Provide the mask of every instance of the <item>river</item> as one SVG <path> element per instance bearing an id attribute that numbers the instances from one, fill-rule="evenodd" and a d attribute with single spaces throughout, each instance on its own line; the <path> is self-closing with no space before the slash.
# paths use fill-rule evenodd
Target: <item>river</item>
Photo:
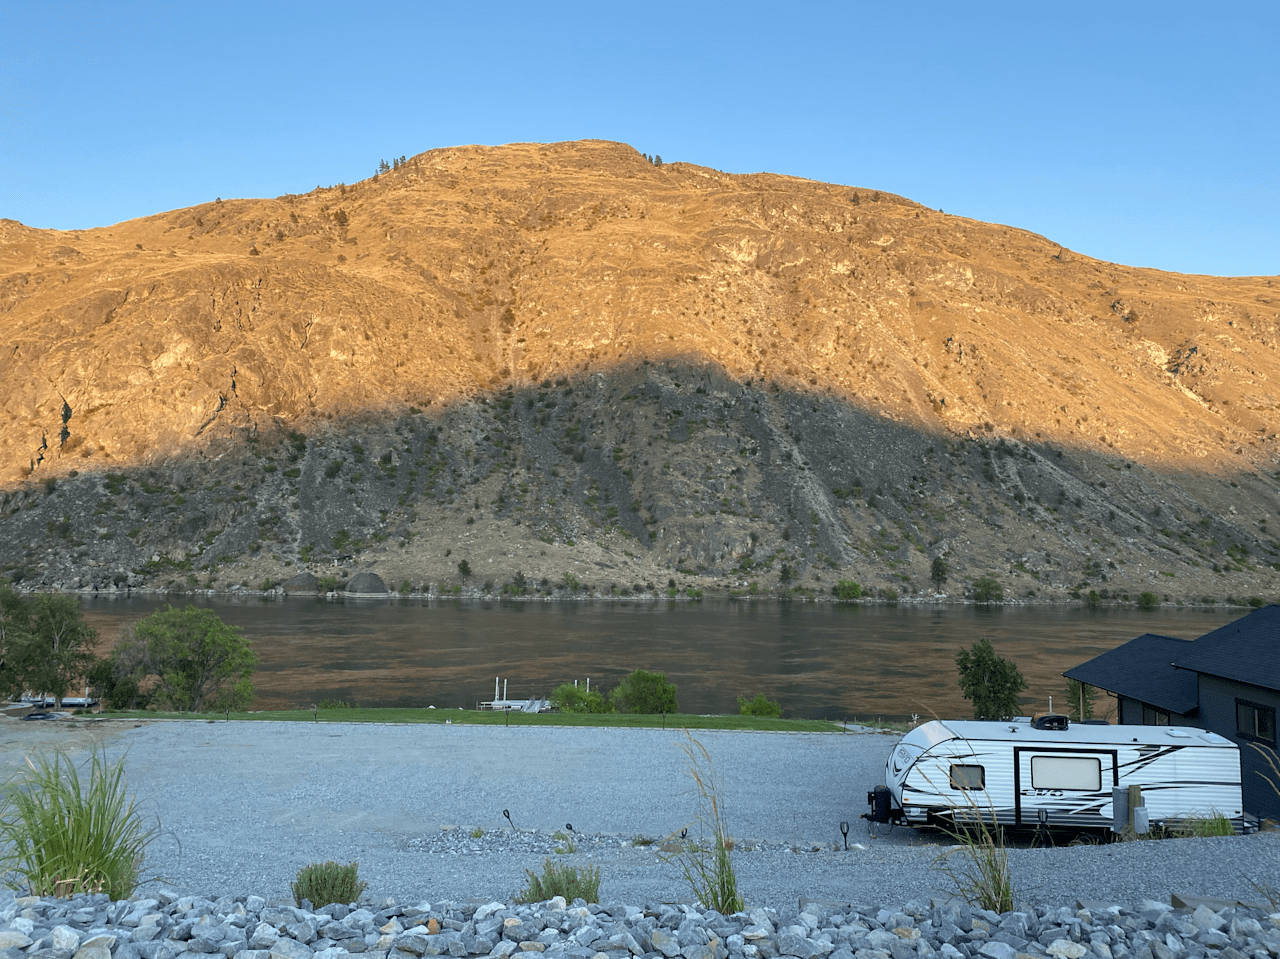
<path id="1" fill-rule="evenodd" d="M 549 694 L 558 684 L 575 680 L 608 689 L 634 668 L 663 671 L 677 687 L 681 711 L 696 713 L 737 712 L 736 697 L 761 693 L 781 703 L 788 717 L 900 720 L 915 715 L 963 716 L 969 712 L 956 684 L 955 652 L 987 635 L 999 654 L 1014 661 L 1029 682 L 1022 699 L 1028 713 L 1047 709 L 1050 695 L 1061 709 L 1065 670 L 1147 631 L 1191 640 L 1248 612 L 1243 609 L 1170 607 L 1153 610 L 1043 606 L 875 605 L 758 601 L 546 603 L 505 601 L 347 600 L 201 597 L 172 600 L 212 608 L 227 622 L 241 627 L 261 659 L 255 685 L 254 709 L 302 707 L 326 698 L 370 706 L 473 707 L 494 694 L 494 677 L 503 676 L 510 698 Z M 85 618 L 99 629 L 101 644 L 110 645 L 124 624 L 165 606 L 165 599 L 133 596 L 83 599 Z M 1115 701 L 1098 695 L 1100 714 Z"/>

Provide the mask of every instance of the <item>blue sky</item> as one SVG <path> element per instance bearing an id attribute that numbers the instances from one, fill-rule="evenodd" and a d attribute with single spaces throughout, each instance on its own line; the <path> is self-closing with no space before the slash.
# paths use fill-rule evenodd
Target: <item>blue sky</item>
<path id="1" fill-rule="evenodd" d="M 38 3 L 0 0 L 0 215 L 38 227 L 83 228 L 232 196 L 273 196 L 368 177 L 382 159 L 455 144 L 600 138 L 625 141 L 645 152 L 734 172 L 772 171 L 898 193 L 937 209 L 1032 230 L 1077 251 L 1121 263 L 1217 275 L 1280 274 L 1280 7 L 1279 3 L 1055 3 L 665 2 L 326 3 Z"/>

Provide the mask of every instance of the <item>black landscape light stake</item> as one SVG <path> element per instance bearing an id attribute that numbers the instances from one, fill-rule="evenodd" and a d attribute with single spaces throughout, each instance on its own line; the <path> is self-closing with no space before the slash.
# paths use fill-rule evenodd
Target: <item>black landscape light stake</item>
<path id="1" fill-rule="evenodd" d="M 318 722 L 318 705 L 314 703 L 312 704 L 313 714 L 313 722 Z"/>
<path id="2" fill-rule="evenodd" d="M 844 839 L 844 848 L 847 852 L 848 847 L 847 842 L 847 838 L 850 826 L 847 821 L 841 821 L 839 825 Z"/>
<path id="3" fill-rule="evenodd" d="M 505 725 L 509 728 L 510 706 L 506 706 L 504 709 L 506 717 Z"/>
<path id="4" fill-rule="evenodd" d="M 665 730 L 666 711 L 664 710 L 662 713 L 663 720 L 663 724 L 662 728 Z"/>
<path id="5" fill-rule="evenodd" d="M 513 830 L 514 830 L 514 824 L 512 820 L 508 809 L 504 808 L 502 812 L 504 817 L 507 819 Z"/>

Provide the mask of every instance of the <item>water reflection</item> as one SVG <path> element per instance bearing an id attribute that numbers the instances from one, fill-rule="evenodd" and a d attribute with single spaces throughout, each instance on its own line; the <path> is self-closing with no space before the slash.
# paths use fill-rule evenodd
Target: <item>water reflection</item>
<path id="1" fill-rule="evenodd" d="M 473 706 L 492 696 L 494 676 L 508 677 L 511 697 L 545 694 L 562 682 L 591 678 L 592 686 L 610 687 L 635 667 L 663 671 L 677 686 L 681 709 L 691 712 L 736 712 L 736 696 L 761 693 L 784 704 L 788 715 L 837 719 L 967 714 L 956 686 L 955 651 L 987 635 L 999 653 L 1015 661 L 1029 682 L 1026 698 L 1043 710 L 1051 694 L 1061 704 L 1063 670 L 1147 631 L 1191 639 L 1244 614 L 1245 610 L 1193 609 L 982 608 L 959 606 L 867 606 L 756 601 L 548 603 L 393 600 L 242 599 L 199 597 L 194 601 L 244 629 L 262 660 L 255 681 L 255 709 L 304 706 L 320 699 L 342 699 L 372 706 Z M 108 644 L 123 625 L 167 604 L 151 597 L 84 599 L 85 614 Z"/>

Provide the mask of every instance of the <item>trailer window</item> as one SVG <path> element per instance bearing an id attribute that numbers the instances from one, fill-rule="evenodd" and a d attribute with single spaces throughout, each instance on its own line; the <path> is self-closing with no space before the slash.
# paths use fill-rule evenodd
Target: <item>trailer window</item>
<path id="1" fill-rule="evenodd" d="M 985 768 L 981 765 L 951 764 L 949 776 L 951 788 L 962 790 L 980 790 L 985 788 Z"/>
<path id="2" fill-rule="evenodd" d="M 1101 787 L 1101 763 L 1099 759 L 1086 757 L 1045 756 L 1032 756 L 1031 763 L 1032 787 L 1036 789 L 1058 789 L 1099 791 Z"/>

